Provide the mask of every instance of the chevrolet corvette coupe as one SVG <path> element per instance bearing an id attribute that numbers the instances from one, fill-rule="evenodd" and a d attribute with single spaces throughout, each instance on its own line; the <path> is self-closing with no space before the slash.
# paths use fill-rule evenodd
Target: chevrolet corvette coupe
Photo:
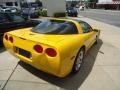
<path id="1" fill-rule="evenodd" d="M 15 56 L 19 58 L 20 58 L 20 60 L 29 64 L 38 69 L 48 73 L 51 74 L 52 74 L 58 77 L 63 77 L 67 76 L 70 72 L 77 72 L 80 70 L 83 60 L 84 57 L 89 48 L 95 43 L 97 43 L 99 38 L 100 30 L 94 29 L 87 23 L 83 21 L 79 20 L 51 18 L 45 20 L 41 20 L 43 21 L 35 27 L 31 28 L 26 28 L 8 32 L 4 34 L 4 39 L 3 37 L 4 45 L 8 51 L 12 53 Z"/>

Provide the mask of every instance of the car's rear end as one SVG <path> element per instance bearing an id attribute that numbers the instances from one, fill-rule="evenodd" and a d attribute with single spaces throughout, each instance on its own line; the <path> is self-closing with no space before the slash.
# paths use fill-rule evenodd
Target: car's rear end
<path id="1" fill-rule="evenodd" d="M 64 38 L 60 37 L 62 38 L 57 38 L 57 35 L 53 41 L 52 39 L 55 37 L 48 36 L 50 35 L 46 36 L 41 34 L 41 35 L 34 33 L 30 32 L 30 30 L 28 30 L 24 29 L 22 33 L 18 33 L 22 31 L 23 30 L 19 30 L 8 32 L 4 35 L 4 39 L 3 39 L 5 47 L 6 47 L 9 52 L 10 52 L 15 56 L 19 58 L 23 61 L 43 71 L 47 72 L 51 74 L 53 74 L 59 77 L 63 77 L 60 73 L 60 60 L 59 51 L 57 45 L 56 45 L 58 41 L 62 40 Z M 51 39 L 52 41 L 50 41 Z"/>
<path id="2" fill-rule="evenodd" d="M 74 29 L 75 24 L 71 20 L 69 21 L 62 19 L 55 19 L 51 18 L 53 19 L 46 20 L 40 23 L 40 24 L 33 28 L 29 28 L 8 32 L 4 35 L 4 44 L 5 46 L 11 53 L 19 58 L 25 62 L 26 62 L 35 67 L 41 70 L 55 75 L 59 77 L 64 77 L 70 73 L 72 69 L 73 64 L 76 56 L 76 54 L 78 51 L 79 44 L 78 43 L 79 36 L 78 33 L 78 29 L 77 31 L 75 27 Z"/>

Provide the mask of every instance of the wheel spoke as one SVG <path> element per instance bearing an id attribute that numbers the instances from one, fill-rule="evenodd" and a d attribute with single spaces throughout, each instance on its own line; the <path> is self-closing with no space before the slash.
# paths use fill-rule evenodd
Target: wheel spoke
<path id="1" fill-rule="evenodd" d="M 76 63 L 76 70 L 80 70 L 79 69 L 81 66 L 83 58 L 84 53 L 82 52 L 84 51 L 80 51 L 78 55 L 78 57 Z"/>

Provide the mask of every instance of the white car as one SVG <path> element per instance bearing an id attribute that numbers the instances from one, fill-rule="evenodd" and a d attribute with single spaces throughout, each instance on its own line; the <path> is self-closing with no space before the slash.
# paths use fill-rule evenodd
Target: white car
<path id="1" fill-rule="evenodd" d="M 1 8 L 2 13 L 3 12 L 7 12 L 6 11 L 10 10 L 10 8 L 6 8 L 5 7 Z"/>
<path id="2" fill-rule="evenodd" d="M 80 11 L 84 10 L 84 6 L 80 6 L 79 8 L 79 12 Z"/>
<path id="3" fill-rule="evenodd" d="M 13 12 L 11 13 L 17 12 L 17 9 L 13 7 L 1 7 L 1 10 L 0 11 L 3 12 Z"/>

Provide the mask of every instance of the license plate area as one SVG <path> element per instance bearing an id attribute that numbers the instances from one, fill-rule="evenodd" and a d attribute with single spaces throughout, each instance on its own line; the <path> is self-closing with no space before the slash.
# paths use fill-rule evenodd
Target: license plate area
<path id="1" fill-rule="evenodd" d="M 32 56 L 30 52 L 20 48 L 16 47 L 15 46 L 14 50 L 16 53 L 21 55 L 27 58 L 31 58 L 31 56 Z"/>

